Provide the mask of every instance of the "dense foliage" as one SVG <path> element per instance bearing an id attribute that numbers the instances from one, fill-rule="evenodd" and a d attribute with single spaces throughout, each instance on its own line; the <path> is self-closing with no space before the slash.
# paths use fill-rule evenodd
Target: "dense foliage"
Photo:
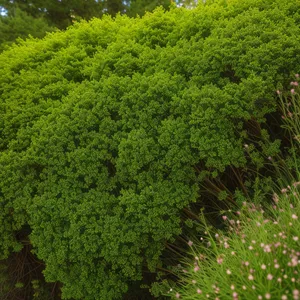
<path id="1" fill-rule="evenodd" d="M 133 17 L 144 15 L 148 11 L 153 11 L 156 7 L 161 6 L 168 10 L 173 1 L 165 0 L 133 0 L 129 1 L 115 0 L 97 1 L 99 0 L 71 1 L 59 1 L 55 0 L 39 1 L 0 0 L 0 52 L 2 51 L 13 43 L 18 42 L 18 39 L 26 39 L 29 35 L 40 38 L 44 37 L 46 33 L 60 29 L 64 29 L 76 22 L 82 20 L 89 20 L 94 17 L 100 17 L 106 14 L 114 16 L 118 13 L 127 15 Z M 190 7 L 194 6 L 193 0 L 179 0 L 178 5 Z"/>
<path id="2" fill-rule="evenodd" d="M 200 202 L 200 185 L 203 180 L 222 174 L 229 165 L 237 168 L 260 167 L 265 163 L 258 150 L 266 156 L 273 155 L 278 149 L 278 142 L 270 140 L 258 149 L 253 147 L 244 152 L 244 143 L 249 143 L 250 122 L 264 138 L 269 138 L 261 128 L 267 114 L 273 112 L 276 106 L 276 82 L 286 82 L 300 65 L 300 1 L 229 0 L 202 5 L 193 10 L 173 9 L 168 13 L 160 9 L 142 18 L 132 19 L 120 15 L 113 20 L 107 16 L 87 22 L 77 23 L 66 31 L 49 34 L 42 40 L 28 40 L 0 54 L 0 204 L 0 258 L 6 258 L 11 251 L 19 251 L 23 245 L 18 239 L 19 233 L 30 228 L 30 239 L 36 255 L 46 263 L 45 280 L 63 282 L 63 299 L 118 299 L 135 282 L 141 280 L 145 270 L 155 271 L 166 243 L 171 242 L 181 233 L 182 224 L 181 211 L 191 203 Z"/>

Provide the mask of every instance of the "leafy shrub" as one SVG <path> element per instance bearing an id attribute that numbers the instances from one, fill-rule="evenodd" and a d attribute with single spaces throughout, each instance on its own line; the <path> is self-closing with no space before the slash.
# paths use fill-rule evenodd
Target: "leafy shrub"
<path id="1" fill-rule="evenodd" d="M 294 72 L 299 64 L 299 18 L 300 4 L 281 0 L 275 1 L 243 0 L 200 5 L 196 10 L 174 9 L 166 13 L 159 9 L 139 20 L 119 16 L 113 20 L 109 17 L 76 24 L 65 32 L 52 33 L 41 41 L 29 40 L 4 52 L 0 57 L 0 129 L 0 190 L 0 225 L 2 237 L 0 245 L 2 259 L 23 247 L 15 235 L 29 225 L 31 229 L 30 239 L 38 257 L 46 263 L 45 276 L 48 281 L 59 281 L 63 283 L 63 299 L 118 299 L 133 282 L 141 280 L 145 270 L 155 271 L 166 243 L 171 242 L 180 234 L 183 223 L 180 212 L 191 203 L 199 200 L 200 184 L 203 180 L 223 174 L 227 167 L 244 168 L 260 168 L 264 163 L 263 157 L 277 153 L 279 143 L 270 139 L 260 128 L 265 121 L 265 115 L 276 110 L 275 92 L 277 81 L 287 82 L 290 72 Z M 265 135 L 266 145 L 252 143 L 248 152 L 243 149 L 244 142 L 250 143 L 248 125 L 250 121 L 256 125 L 260 135 Z"/>

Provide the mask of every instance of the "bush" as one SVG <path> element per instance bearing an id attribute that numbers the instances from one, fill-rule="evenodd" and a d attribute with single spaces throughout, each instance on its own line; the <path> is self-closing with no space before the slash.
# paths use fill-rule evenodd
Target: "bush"
<path id="1" fill-rule="evenodd" d="M 289 75 L 299 66 L 299 20 L 300 4 L 282 1 L 239 0 L 201 5 L 195 10 L 175 9 L 165 13 L 161 8 L 139 20 L 119 16 L 113 20 L 109 17 L 76 24 L 65 32 L 52 33 L 42 40 L 27 40 L 0 55 L 0 107 L 1 136 L 0 143 L 0 201 L 1 258 L 7 257 L 11 251 L 18 251 L 22 246 L 16 234 L 30 226 L 30 240 L 38 257 L 46 263 L 45 276 L 47 281 L 59 281 L 63 283 L 62 295 L 63 299 L 118 299 L 135 282 L 141 280 L 145 271 L 154 272 L 161 261 L 162 252 L 167 242 L 172 242 L 181 232 L 183 224 L 182 210 L 199 199 L 200 186 L 204 181 L 223 175 L 227 167 L 260 169 L 264 164 L 264 157 L 278 153 L 279 142 L 269 138 L 263 129 L 266 115 L 276 110 L 276 82 L 288 82 Z M 266 143 L 251 142 L 249 123 L 255 125 L 259 135 L 263 135 Z M 248 152 L 243 149 L 244 142 L 251 145 Z M 231 202 L 239 201 L 234 195 Z"/>

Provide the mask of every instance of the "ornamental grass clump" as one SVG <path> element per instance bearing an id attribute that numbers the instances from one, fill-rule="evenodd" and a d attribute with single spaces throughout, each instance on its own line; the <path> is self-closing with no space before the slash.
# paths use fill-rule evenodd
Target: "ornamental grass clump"
<path id="1" fill-rule="evenodd" d="M 175 287 L 171 287 L 167 294 L 174 298 L 187 299 L 242 299 L 292 299 L 297 300 L 300 296 L 300 223 L 299 219 L 300 215 L 299 187 L 300 182 L 295 182 L 283 189 L 281 195 L 274 193 L 273 198 L 273 203 L 264 207 L 245 202 L 239 211 L 226 213 L 222 216 L 227 227 L 227 232 L 214 230 L 205 224 L 204 237 L 189 243 L 193 257 L 192 264 L 186 261 L 182 271 L 180 284 Z"/>
<path id="2" fill-rule="evenodd" d="M 282 115 L 282 119 L 284 120 L 284 124 L 282 127 L 288 131 L 291 136 L 291 141 L 296 143 L 294 150 L 299 149 L 300 135 L 300 107 L 299 103 L 300 97 L 300 86 L 299 88 L 300 77 L 298 73 L 294 75 L 294 80 L 290 82 L 290 90 L 286 92 L 282 92 L 279 90 L 276 91 L 280 100 L 280 104 Z"/>

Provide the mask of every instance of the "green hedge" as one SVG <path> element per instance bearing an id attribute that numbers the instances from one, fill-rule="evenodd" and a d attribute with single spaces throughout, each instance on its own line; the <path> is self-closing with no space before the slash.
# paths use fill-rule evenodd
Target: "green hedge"
<path id="1" fill-rule="evenodd" d="M 49 34 L 42 40 L 29 40 L 0 54 L 0 228 L 1 232 L 0 255 L 4 259 L 12 251 L 18 251 L 22 246 L 15 235 L 28 225 L 31 229 L 30 239 L 38 257 L 46 263 L 45 280 L 63 282 L 63 299 L 119 299 L 133 282 L 141 280 L 145 268 L 154 272 L 167 241 L 171 242 L 181 233 L 182 221 L 180 211 L 199 199 L 199 173 L 195 172 L 195 166 L 202 166 L 209 176 L 224 172 L 226 166 L 247 167 L 250 161 L 242 146 L 249 136 L 243 124 L 252 119 L 264 124 L 266 115 L 276 109 L 276 82 L 287 82 L 300 67 L 300 2 L 285 0 L 230 0 L 204 4 L 193 10 L 173 8 L 169 13 L 160 9 L 139 19 L 118 16 L 114 20 L 109 17 L 75 24 L 66 31 Z M 265 155 L 272 155 L 277 149 L 277 144 L 270 143 L 270 147 L 265 149 Z"/>

